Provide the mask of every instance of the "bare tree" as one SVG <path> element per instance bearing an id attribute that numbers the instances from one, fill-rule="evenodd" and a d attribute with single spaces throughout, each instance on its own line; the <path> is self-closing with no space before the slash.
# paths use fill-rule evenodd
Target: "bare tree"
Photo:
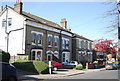
<path id="1" fill-rule="evenodd" d="M 110 7 L 109 10 L 107 10 L 103 15 L 103 17 L 106 21 L 107 19 L 107 26 L 106 24 L 107 32 L 110 33 L 114 34 L 115 37 L 119 36 L 118 35 L 118 5 L 117 1 L 114 1 L 114 0 L 110 2 L 106 2 L 102 3 L 105 4 L 105 5 Z"/>

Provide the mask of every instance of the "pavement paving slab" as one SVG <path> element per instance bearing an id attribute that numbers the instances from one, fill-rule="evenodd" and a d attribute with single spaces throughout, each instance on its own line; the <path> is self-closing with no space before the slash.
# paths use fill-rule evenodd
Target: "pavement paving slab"
<path id="1" fill-rule="evenodd" d="M 104 68 L 100 68 L 102 69 L 95 69 L 81 70 L 67 69 L 61 69 L 57 71 L 53 71 L 53 74 L 41 74 L 37 75 L 33 73 L 26 72 L 24 71 L 18 70 L 18 79 L 23 81 L 24 80 L 30 79 L 30 81 L 33 79 L 34 80 L 38 80 L 51 79 L 59 79 L 61 77 L 74 76 L 72 75 L 84 74 L 89 72 L 93 72 L 102 71 L 106 69 Z"/>

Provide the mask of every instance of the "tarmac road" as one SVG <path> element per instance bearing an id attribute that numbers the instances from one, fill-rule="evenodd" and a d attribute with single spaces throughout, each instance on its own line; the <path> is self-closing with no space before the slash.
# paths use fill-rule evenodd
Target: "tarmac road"
<path id="1" fill-rule="evenodd" d="M 67 77 L 63 77 L 62 79 L 118 79 L 118 70 L 106 70 L 106 71 L 92 72 L 89 73 L 76 75 Z M 119 75 L 120 77 L 120 74 Z"/>

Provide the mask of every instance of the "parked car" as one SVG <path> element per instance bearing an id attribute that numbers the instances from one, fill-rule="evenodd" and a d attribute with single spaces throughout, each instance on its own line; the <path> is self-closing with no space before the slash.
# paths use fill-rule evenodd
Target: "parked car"
<path id="1" fill-rule="evenodd" d="M 17 71 L 15 67 L 11 64 L 3 62 L 1 62 L 0 65 L 3 65 L 1 66 L 3 67 L 0 66 L 0 67 L 2 71 L 2 74 L 1 72 L 2 76 L 2 81 L 17 81 Z"/>
<path id="2" fill-rule="evenodd" d="M 53 70 L 55 71 L 59 70 L 57 69 L 63 67 L 61 66 L 63 65 L 55 61 L 51 61 L 52 67 Z M 47 60 L 43 62 L 45 62 L 45 63 L 49 64 L 49 61 Z"/>
<path id="3" fill-rule="evenodd" d="M 113 63 L 107 63 L 105 66 L 106 70 L 115 69 L 119 68 L 118 67 L 118 65 Z"/>
<path id="4" fill-rule="evenodd" d="M 76 61 L 71 61 L 66 64 L 69 65 L 75 66 L 82 63 L 79 63 L 81 62 Z"/>

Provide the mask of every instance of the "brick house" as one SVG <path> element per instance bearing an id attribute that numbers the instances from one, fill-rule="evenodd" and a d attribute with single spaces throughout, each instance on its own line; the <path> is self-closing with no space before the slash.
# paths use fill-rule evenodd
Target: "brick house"
<path id="1" fill-rule="evenodd" d="M 63 64 L 68 62 L 72 60 L 77 60 L 81 62 L 88 61 L 92 61 L 92 57 L 91 59 L 92 53 L 91 48 L 92 40 L 90 40 L 77 34 L 70 32 L 72 31 L 68 28 L 67 27 L 67 21 L 65 18 L 60 20 L 60 25 L 48 20 L 42 18 L 26 12 L 22 11 L 23 2 L 16 1 L 15 5 L 14 3 L 14 8 L 7 6 L 0 12 L 0 38 L 1 42 L 0 45 L 0 49 L 7 51 L 12 55 L 10 56 L 14 56 L 18 55 L 20 59 L 21 58 L 26 57 L 31 60 L 37 60 L 41 61 L 48 60 L 54 60 L 63 63 Z M 82 57 L 83 56 L 85 57 Z"/>
<path id="2" fill-rule="evenodd" d="M 33 60 L 38 60 L 42 61 L 47 60 L 55 60 L 64 63 L 66 63 L 66 61 L 70 61 L 71 59 L 72 50 L 71 47 L 72 38 L 72 34 L 67 28 L 67 23 L 66 19 L 61 19 L 60 25 L 55 23 L 39 17 L 26 12 L 22 11 L 22 7 L 23 3 L 18 1 L 14 4 L 14 8 L 12 8 L 8 6 L 4 8 L 0 14 L 0 27 L 2 27 L 0 30 L 1 34 L 0 32 L 1 37 L 0 40 L 2 40 L 0 47 L 2 50 L 9 51 L 11 55 L 17 55 L 15 54 L 22 56 L 28 55 L 28 59 Z M 8 41 L 7 36 L 9 32 L 9 41 Z M 8 23 L 6 27 L 6 19 Z M 6 44 L 7 40 L 9 43 L 10 44 Z M 8 49 L 6 50 L 6 48 L 8 45 Z M 15 21 L 17 22 L 14 22 Z"/>
<path id="3" fill-rule="evenodd" d="M 72 44 L 73 42 L 72 46 L 73 44 L 72 48 L 73 52 L 72 50 L 73 56 L 73 58 L 71 59 L 76 60 L 84 64 L 87 62 L 92 62 L 93 61 L 92 54 L 93 54 L 92 51 L 92 43 L 93 41 L 84 37 L 77 34 L 74 34 L 72 41 L 73 41 Z M 76 48 L 76 49 L 75 50 L 75 48 Z"/>

